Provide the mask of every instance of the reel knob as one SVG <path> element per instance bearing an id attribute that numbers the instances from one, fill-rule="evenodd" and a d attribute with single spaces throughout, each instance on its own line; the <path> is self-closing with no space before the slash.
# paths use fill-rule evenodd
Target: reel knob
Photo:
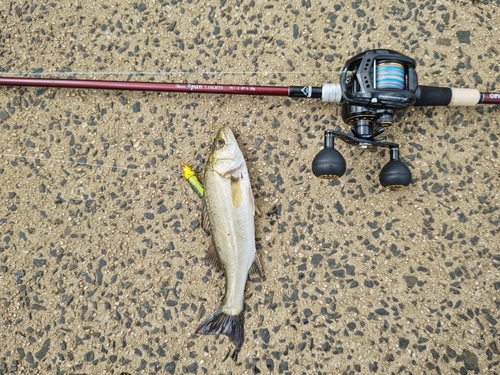
<path id="1" fill-rule="evenodd" d="M 324 179 L 333 179 L 341 177 L 346 172 L 346 163 L 344 157 L 334 147 L 334 134 L 331 130 L 326 130 L 325 133 L 324 148 L 315 157 L 312 162 L 312 170 L 315 176 Z"/>
<path id="2" fill-rule="evenodd" d="M 380 172 L 379 179 L 382 186 L 392 189 L 396 189 L 408 186 L 411 182 L 411 173 L 409 169 L 399 158 L 399 149 L 395 148 L 390 151 L 391 152 L 390 161 L 384 166 Z"/>

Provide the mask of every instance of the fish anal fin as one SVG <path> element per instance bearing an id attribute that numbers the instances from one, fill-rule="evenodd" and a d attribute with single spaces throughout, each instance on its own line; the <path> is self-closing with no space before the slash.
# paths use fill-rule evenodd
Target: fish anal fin
<path id="1" fill-rule="evenodd" d="M 241 184 L 241 180 L 242 179 L 231 176 L 231 194 L 233 206 L 235 209 L 239 208 L 240 204 L 241 204 L 243 195 L 242 194 Z"/>
<path id="2" fill-rule="evenodd" d="M 199 325 L 195 332 L 197 334 L 214 334 L 212 335 L 225 334 L 238 349 L 242 346 L 244 338 L 244 309 L 238 315 L 228 315 L 223 312 L 221 307 L 219 307 L 205 320 Z"/>
<path id="3" fill-rule="evenodd" d="M 254 261 L 251 266 L 248 275 L 250 279 L 258 278 L 263 279 L 264 277 L 264 272 L 260 259 L 256 253 Z"/>
<path id="4" fill-rule="evenodd" d="M 207 263 L 218 271 L 224 271 L 224 267 L 217 253 L 214 243 L 212 242 L 208 248 L 207 251 L 206 255 L 205 260 Z"/>

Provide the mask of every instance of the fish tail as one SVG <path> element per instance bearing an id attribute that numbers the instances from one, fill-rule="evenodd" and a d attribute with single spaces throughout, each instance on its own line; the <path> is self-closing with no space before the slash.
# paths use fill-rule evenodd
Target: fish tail
<path id="1" fill-rule="evenodd" d="M 222 308 L 219 307 L 205 320 L 199 325 L 195 332 L 198 334 L 222 334 L 227 335 L 237 348 L 241 347 L 244 339 L 244 309 L 237 315 L 229 315 L 222 312 Z"/>

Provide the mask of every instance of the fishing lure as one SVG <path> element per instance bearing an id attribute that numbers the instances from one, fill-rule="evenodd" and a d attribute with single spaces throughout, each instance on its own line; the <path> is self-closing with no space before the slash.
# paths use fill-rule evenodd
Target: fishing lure
<path id="1" fill-rule="evenodd" d="M 188 165 L 184 163 L 180 163 L 180 167 L 183 176 L 188 182 L 192 188 L 197 194 L 200 198 L 203 198 L 204 194 L 204 188 L 198 178 L 195 171 Z"/>

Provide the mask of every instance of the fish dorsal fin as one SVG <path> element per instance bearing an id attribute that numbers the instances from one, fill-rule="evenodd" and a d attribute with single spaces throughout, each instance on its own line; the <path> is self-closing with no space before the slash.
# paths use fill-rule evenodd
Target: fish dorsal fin
<path id="1" fill-rule="evenodd" d="M 207 263 L 218 271 L 224 271 L 224 268 L 222 263 L 216 250 L 215 246 L 213 242 L 212 241 L 209 247 L 208 247 L 206 255 L 205 260 Z"/>
<path id="2" fill-rule="evenodd" d="M 207 235 L 210 235 L 210 228 L 209 224 L 208 211 L 206 205 L 205 200 L 203 200 L 202 210 L 201 225 L 202 229 L 204 230 Z"/>
<path id="3" fill-rule="evenodd" d="M 254 261 L 251 266 L 248 275 L 250 279 L 258 278 L 263 279 L 264 275 L 263 267 L 257 254 L 256 253 Z"/>
<path id="4" fill-rule="evenodd" d="M 231 194 L 233 206 L 236 210 L 240 205 L 242 201 L 242 196 L 241 179 L 238 177 L 231 176 Z"/>

